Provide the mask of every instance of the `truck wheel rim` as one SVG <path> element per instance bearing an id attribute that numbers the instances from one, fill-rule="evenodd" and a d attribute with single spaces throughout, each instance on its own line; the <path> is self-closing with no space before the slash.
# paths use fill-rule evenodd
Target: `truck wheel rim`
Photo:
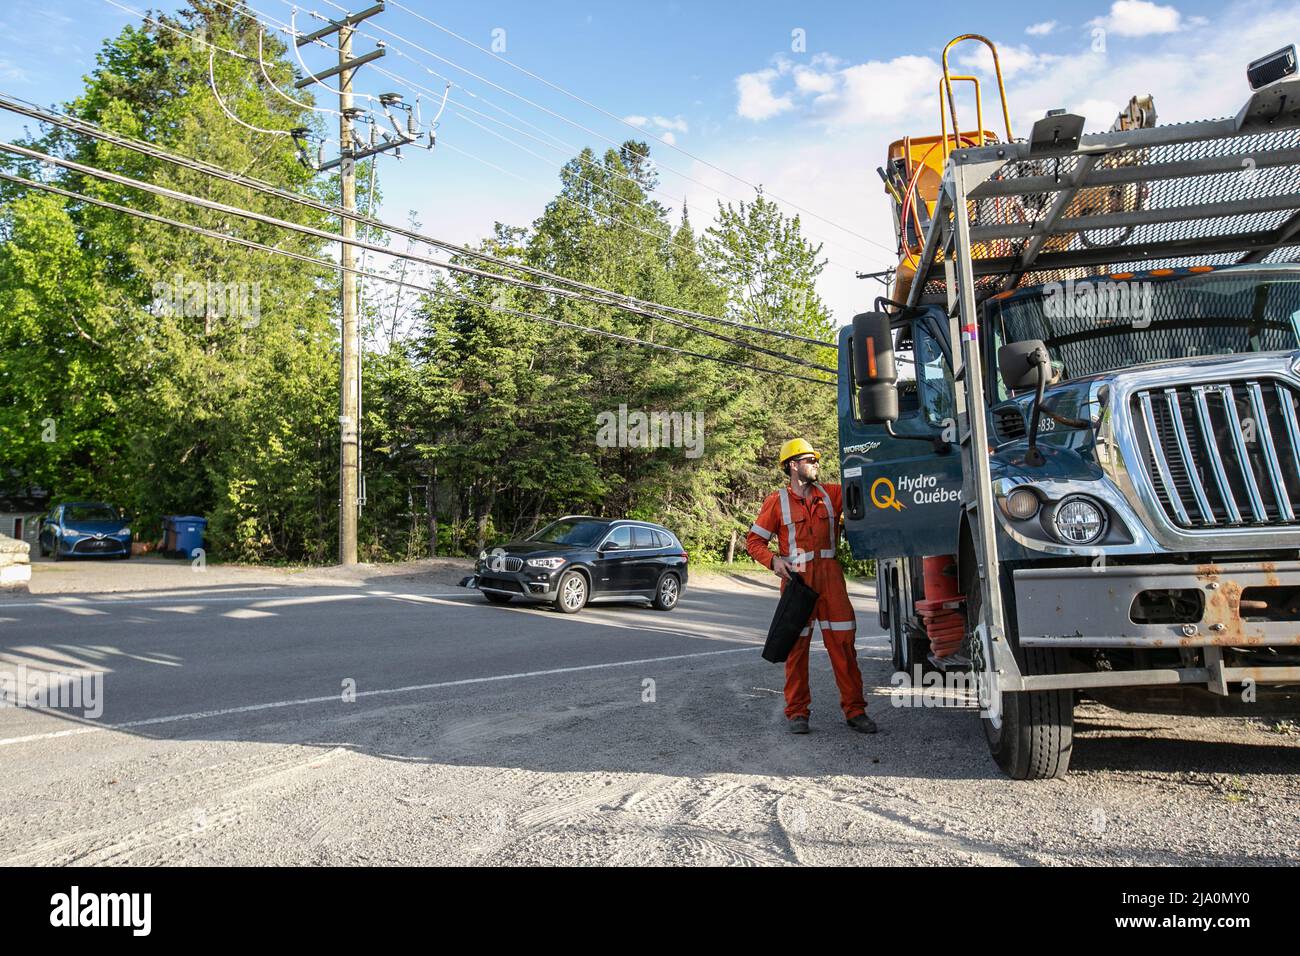
<path id="1" fill-rule="evenodd" d="M 675 579 L 670 577 L 665 580 L 661 587 L 661 597 L 664 604 L 670 606 L 675 605 L 677 598 L 677 585 Z"/>
<path id="2" fill-rule="evenodd" d="M 574 578 L 566 582 L 564 589 L 564 600 L 566 607 L 573 608 L 580 606 L 584 592 L 584 586 L 580 579 Z"/>

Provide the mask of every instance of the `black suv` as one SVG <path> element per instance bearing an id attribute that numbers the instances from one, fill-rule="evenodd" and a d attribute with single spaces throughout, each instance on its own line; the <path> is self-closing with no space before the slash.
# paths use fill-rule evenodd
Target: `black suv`
<path id="1" fill-rule="evenodd" d="M 674 534 L 660 525 L 640 521 L 604 519 L 586 516 L 563 516 L 527 539 L 481 552 L 473 575 L 461 583 L 479 589 L 490 603 L 508 603 L 514 596 L 549 602 L 563 613 L 577 613 L 592 599 L 612 597 L 636 597 L 648 599 L 657 610 L 674 609 L 687 583 L 688 554 Z"/>

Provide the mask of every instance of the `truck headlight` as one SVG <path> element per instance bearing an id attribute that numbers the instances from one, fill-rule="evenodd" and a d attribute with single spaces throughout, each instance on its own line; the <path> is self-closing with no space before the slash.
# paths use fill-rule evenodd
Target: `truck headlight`
<path id="1" fill-rule="evenodd" d="M 1021 520 L 1031 518 L 1037 513 L 1040 504 L 1038 496 L 1032 491 L 1027 488 L 1017 488 L 1009 493 L 1004 500 L 1004 509 L 1010 517 Z"/>
<path id="2" fill-rule="evenodd" d="M 1085 496 L 1075 496 L 1064 499 L 1057 507 L 1053 515 L 1054 526 L 1057 534 L 1065 543 L 1076 545 L 1088 545 L 1098 540 L 1104 535 L 1107 525 L 1106 513 L 1100 505 Z"/>
<path id="3" fill-rule="evenodd" d="M 559 557 L 551 557 L 549 558 L 533 558 L 527 559 L 527 564 L 532 567 L 546 568 L 552 570 L 559 568 L 564 564 L 566 559 Z"/>

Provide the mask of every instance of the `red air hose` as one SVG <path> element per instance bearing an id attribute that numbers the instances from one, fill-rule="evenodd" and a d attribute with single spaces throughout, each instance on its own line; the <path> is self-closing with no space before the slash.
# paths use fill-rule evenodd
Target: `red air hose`
<path id="1" fill-rule="evenodd" d="M 961 651 L 966 624 L 962 606 L 966 598 L 959 593 L 955 559 L 953 555 L 923 557 L 923 574 L 925 598 L 915 602 L 915 609 L 925 626 L 933 655 L 938 658 L 945 658 Z"/>

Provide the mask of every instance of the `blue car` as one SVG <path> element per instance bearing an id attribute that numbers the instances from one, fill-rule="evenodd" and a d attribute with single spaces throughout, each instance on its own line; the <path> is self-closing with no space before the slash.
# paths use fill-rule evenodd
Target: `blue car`
<path id="1" fill-rule="evenodd" d="M 111 556 L 128 559 L 131 553 L 131 530 L 126 516 L 120 509 L 103 502 L 73 502 L 56 505 L 41 522 L 38 543 L 41 556 L 52 555 L 55 561 L 72 556 Z"/>

